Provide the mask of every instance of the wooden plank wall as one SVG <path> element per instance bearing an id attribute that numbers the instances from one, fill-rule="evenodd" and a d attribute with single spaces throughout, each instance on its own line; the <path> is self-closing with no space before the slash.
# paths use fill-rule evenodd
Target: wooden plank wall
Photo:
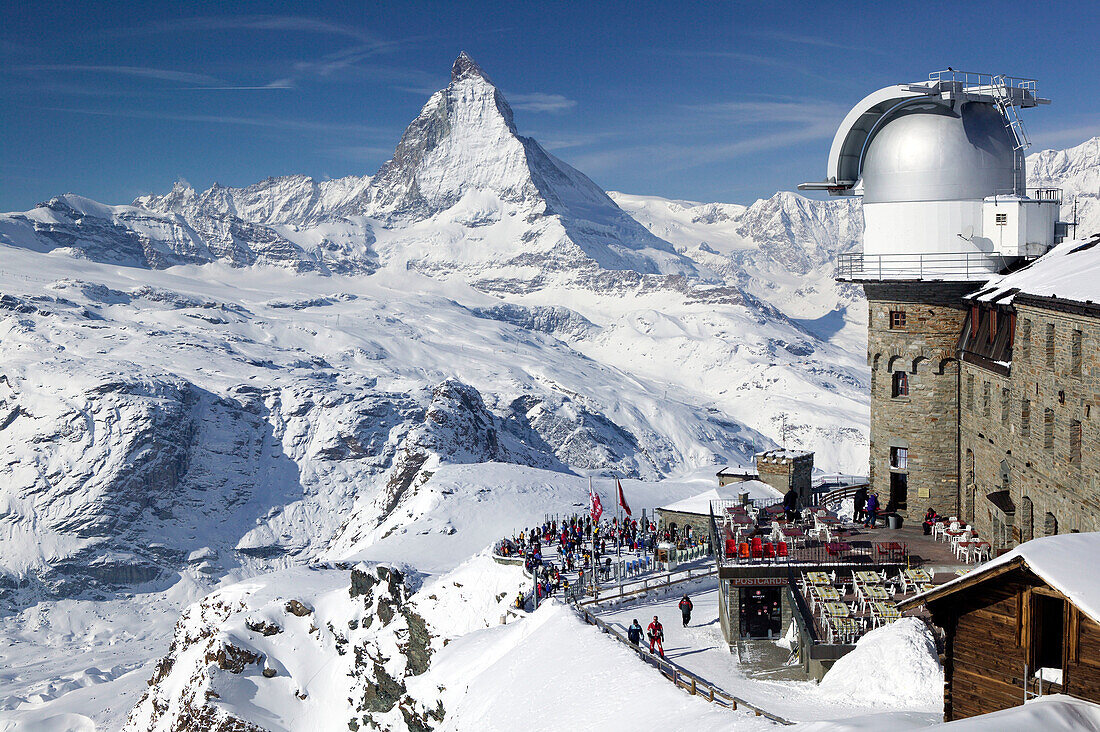
<path id="1" fill-rule="evenodd" d="M 1026 639 L 1021 633 L 1022 596 L 1029 586 L 1024 582 L 1007 578 L 1003 581 L 986 583 L 970 602 L 957 608 L 959 613 L 952 633 L 949 629 L 947 667 L 945 671 L 945 718 L 949 720 L 966 718 L 1018 705 L 1023 701 L 1023 671 L 1026 660 Z"/>
<path id="2" fill-rule="evenodd" d="M 946 631 L 945 666 L 945 719 L 949 721 L 970 717 L 1020 705 L 1024 697 L 1024 669 L 1030 658 L 1032 626 L 1039 621 L 1033 601 L 1042 595 L 1066 599 L 1029 573 L 1012 572 L 1002 577 L 961 593 L 933 609 L 934 621 Z M 1100 624 L 1084 615 L 1067 600 L 1064 613 L 1063 650 L 1064 685 L 1044 684 L 1043 693 L 1065 693 L 1100 704 Z"/>
<path id="3" fill-rule="evenodd" d="M 1100 624 L 1076 611 L 1072 613 L 1078 632 L 1075 658 L 1071 653 L 1067 659 L 1066 693 L 1100 704 Z"/>

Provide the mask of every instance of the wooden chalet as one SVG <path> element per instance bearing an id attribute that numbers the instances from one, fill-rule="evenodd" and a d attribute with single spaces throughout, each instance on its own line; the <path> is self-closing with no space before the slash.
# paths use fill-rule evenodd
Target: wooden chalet
<path id="1" fill-rule="evenodd" d="M 944 719 L 948 721 L 971 717 L 1017 706 L 1038 695 L 1064 694 L 1091 702 L 1100 702 L 1100 576 L 1094 563 L 1100 556 L 1100 533 L 1059 535 L 1033 540 L 953 581 L 899 603 L 901 611 L 925 605 L 933 622 L 945 632 L 945 661 Z"/>

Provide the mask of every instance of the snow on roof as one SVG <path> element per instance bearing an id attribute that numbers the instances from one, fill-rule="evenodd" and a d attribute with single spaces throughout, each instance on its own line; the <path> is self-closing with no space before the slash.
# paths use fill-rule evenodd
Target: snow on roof
<path id="1" fill-rule="evenodd" d="M 1074 240 L 1061 243 L 1026 267 L 991 281 L 988 286 L 971 297 L 976 302 L 1008 304 L 1017 293 L 1089 303 L 1100 303 L 1100 245 L 1100 234 L 1087 240 Z"/>
<path id="2" fill-rule="evenodd" d="M 963 583 L 969 583 L 985 574 L 1020 558 L 1029 570 L 1071 600 L 1078 609 L 1096 621 L 1100 623 L 1100 576 L 1081 565 L 1081 557 L 1100 556 L 1100 532 L 1090 532 L 1059 535 L 1034 539 L 1018 546 L 1014 549 L 958 578 L 906 600 L 904 605 L 911 606 L 921 604 L 926 597 L 941 596 L 952 588 Z"/>
<path id="3" fill-rule="evenodd" d="M 722 468 L 716 475 L 720 476 L 727 475 L 755 475 L 756 471 L 755 467 L 750 467 L 738 465 L 729 465 Z"/>
<path id="4" fill-rule="evenodd" d="M 1055 694 L 1040 697 L 1029 701 L 1023 705 L 947 723 L 941 726 L 956 732 L 1033 732 L 1040 729 L 1049 732 L 1067 732 L 1100 728 L 1100 705 L 1063 694 Z M 940 729 L 941 725 L 936 725 L 928 730 Z"/>
<path id="5" fill-rule="evenodd" d="M 791 459 L 791 460 L 813 455 L 813 451 L 807 451 L 787 449 L 774 449 L 757 453 L 755 456 L 759 461 L 760 458 L 771 459 Z"/>
<path id="6" fill-rule="evenodd" d="M 659 508 L 658 510 L 705 515 L 710 513 L 711 501 L 737 499 L 742 492 L 748 492 L 751 499 L 781 499 L 783 494 L 768 484 L 758 480 L 746 480 L 710 490 Z"/>

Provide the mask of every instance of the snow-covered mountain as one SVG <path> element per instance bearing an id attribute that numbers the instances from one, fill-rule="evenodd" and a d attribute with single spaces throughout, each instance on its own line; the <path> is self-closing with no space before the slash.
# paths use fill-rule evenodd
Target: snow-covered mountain
<path id="1" fill-rule="evenodd" d="M 447 87 L 432 96 L 376 175 L 325 181 L 289 175 L 242 188 L 176 186 L 118 207 L 67 194 L 0 221 L 0 503 L 0 720 L 34 709 L 89 710 L 116 727 L 126 712 L 89 699 L 100 683 L 120 693 L 128 708 L 155 678 L 130 721 L 134 730 L 268 721 L 329 711 L 342 722 L 383 695 L 387 723 L 429 718 L 435 692 L 404 699 L 405 677 L 422 670 L 402 649 L 425 617 L 436 650 L 471 627 L 453 628 L 432 603 L 459 607 L 485 600 L 457 590 L 470 580 L 454 567 L 503 533 L 585 500 L 586 474 L 616 473 L 643 507 L 700 492 L 700 484 L 660 480 L 696 467 L 709 478 L 716 463 L 747 461 L 754 450 L 780 443 L 814 449 L 819 468 L 861 473 L 866 463 L 867 391 L 861 292 L 832 281 L 834 255 L 857 244 L 862 224 L 857 201 L 812 201 L 787 192 L 744 206 L 610 194 L 518 132 L 508 103 L 484 73 L 463 53 Z M 1039 153 L 1032 177 L 1095 195 L 1096 141 L 1062 154 Z M 346 567 L 361 561 L 403 562 L 439 577 L 424 590 L 387 578 L 372 597 L 348 592 Z M 496 599 L 464 616 L 468 625 L 490 623 L 516 579 L 496 570 L 482 576 Z M 188 610 L 169 650 L 169 615 L 220 583 L 227 588 Z M 261 677 L 271 697 L 249 696 Z M 291 689 L 289 678 L 317 681 Z"/>
<path id="2" fill-rule="evenodd" d="M 784 441 L 818 450 L 820 466 L 856 472 L 864 462 L 866 421 L 863 354 L 828 342 L 742 284 L 780 270 L 782 260 L 801 272 L 825 267 L 824 241 L 837 226 L 815 220 L 813 203 L 789 195 L 751 207 L 741 215 L 742 249 L 758 248 L 760 267 L 747 275 L 733 259 L 704 261 L 702 248 L 682 253 L 627 214 L 593 182 L 517 133 L 510 108 L 483 72 L 464 54 L 455 61 L 450 85 L 432 96 L 376 176 L 319 182 L 297 175 L 238 189 L 215 186 L 201 194 L 179 183 L 165 196 L 144 196 L 128 206 L 108 206 L 70 195 L 0 220 L 4 246 L 0 444 L 11 459 L 0 468 L 0 567 L 13 603 L 48 595 L 71 596 L 158 581 L 186 565 L 210 576 L 359 550 L 445 464 L 496 461 L 566 471 L 605 471 L 654 479 L 688 467 L 747 460 L 753 449 Z"/>
<path id="3" fill-rule="evenodd" d="M 1100 137 L 1094 137 L 1076 146 L 1065 150 L 1046 150 L 1027 156 L 1028 186 L 1061 188 L 1063 196 L 1061 221 L 1074 222 L 1074 203 L 1076 202 L 1077 231 L 1069 233 L 1076 238 L 1084 238 L 1100 231 Z"/>
<path id="4" fill-rule="evenodd" d="M 859 247 L 863 225 L 858 199 L 811 200 L 790 192 L 781 192 L 746 207 L 734 204 L 689 202 L 611 192 L 612 199 L 652 232 L 675 245 L 677 250 L 744 291 L 775 306 L 820 337 L 858 353 L 866 344 L 866 302 L 860 287 L 838 282 L 834 278 L 836 255 Z"/>

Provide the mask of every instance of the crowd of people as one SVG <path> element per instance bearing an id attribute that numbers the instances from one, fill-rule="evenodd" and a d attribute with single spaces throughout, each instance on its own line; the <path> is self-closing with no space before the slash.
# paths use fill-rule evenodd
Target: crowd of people
<path id="1" fill-rule="evenodd" d="M 572 586 L 568 575 L 576 573 L 576 584 L 582 587 L 591 580 L 591 573 L 597 573 L 597 582 L 610 579 L 613 557 L 617 553 L 654 554 L 659 541 L 670 541 L 686 547 L 700 543 L 690 526 L 685 532 L 677 532 L 675 526 L 660 532 L 652 521 L 614 517 L 609 520 L 594 522 L 589 514 L 575 514 L 567 518 L 549 520 L 538 526 L 523 529 L 513 536 L 502 539 L 494 547 L 495 554 L 506 557 L 522 557 L 526 571 L 535 578 L 534 599 L 540 601 L 562 589 L 567 590 Z M 545 558 L 543 548 L 556 544 L 559 560 L 555 562 Z M 524 607 L 530 595 L 515 598 L 517 607 Z"/>
<path id="2" fill-rule="evenodd" d="M 575 514 L 565 519 L 546 521 L 540 526 L 523 529 L 513 536 L 500 540 L 493 549 L 499 556 L 523 558 L 525 569 L 535 580 L 534 598 L 539 600 L 552 595 L 560 589 L 568 590 L 571 586 L 568 573 L 577 573 L 577 585 L 582 586 L 594 566 L 605 580 L 610 569 L 612 555 L 619 551 L 641 554 L 655 553 L 659 542 L 666 542 L 684 548 L 700 545 L 706 541 L 690 525 L 679 531 L 675 524 L 659 531 L 653 522 L 627 518 L 594 523 L 589 515 Z M 649 651 L 663 658 L 664 627 L 655 616 L 644 632 L 649 645 Z M 684 627 L 688 626 L 694 605 L 686 593 L 678 603 Z M 627 637 L 632 644 L 640 646 L 644 630 L 636 618 L 627 629 Z M 542 548 L 557 544 L 561 564 L 545 559 Z M 515 606 L 521 610 L 526 607 L 533 594 L 520 591 L 515 600 Z"/>

